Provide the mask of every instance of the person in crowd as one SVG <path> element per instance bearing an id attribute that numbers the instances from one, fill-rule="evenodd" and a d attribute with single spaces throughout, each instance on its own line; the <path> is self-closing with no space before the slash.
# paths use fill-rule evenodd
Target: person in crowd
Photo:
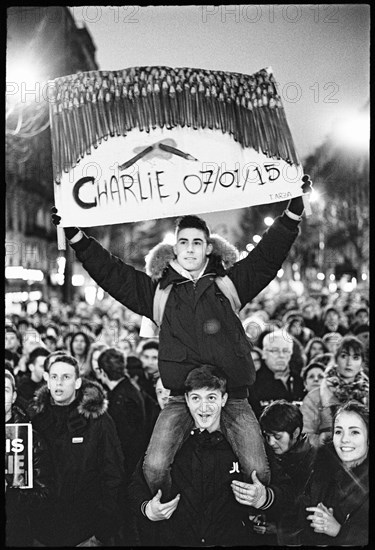
<path id="1" fill-rule="evenodd" d="M 119 493 L 123 477 L 123 456 L 115 425 L 107 410 L 107 402 L 104 392 L 99 384 L 80 377 L 79 366 L 75 358 L 67 354 L 57 352 L 50 355 L 45 364 L 47 384 L 40 389 L 31 408 L 33 426 L 44 438 L 52 457 L 54 478 L 56 483 L 56 497 L 51 500 L 38 529 L 37 543 L 48 546 L 97 546 L 102 543 L 110 544 L 119 526 Z"/>
<path id="2" fill-rule="evenodd" d="M 304 349 L 306 360 L 306 365 L 308 365 L 316 355 L 322 354 L 324 353 L 328 353 L 328 349 L 322 338 L 318 337 L 312 337 L 307 343 Z"/>
<path id="3" fill-rule="evenodd" d="M 327 366 L 323 363 L 312 360 L 309 364 L 305 366 L 301 373 L 301 375 L 304 385 L 305 391 L 305 395 L 312 390 L 316 388 L 319 388 L 324 377 L 324 373 Z"/>
<path id="4" fill-rule="evenodd" d="M 248 480 L 255 467 L 262 479 L 268 480 L 269 471 L 263 442 L 257 420 L 247 400 L 248 388 L 254 381 L 255 371 L 244 329 L 231 304 L 239 310 L 263 290 L 276 275 L 297 236 L 304 207 L 302 197 L 297 197 L 290 200 L 284 213 L 274 221 L 255 248 L 244 259 L 234 262 L 226 272 L 223 262 L 223 255 L 229 248 L 228 242 L 219 255 L 215 254 L 209 229 L 204 220 L 196 216 L 185 216 L 179 219 L 176 228 L 176 243 L 159 276 L 159 283 L 146 273 L 136 270 L 108 252 L 94 238 L 89 238 L 78 228 L 66 228 L 65 233 L 83 266 L 100 286 L 129 309 L 152 320 L 154 316 L 153 306 L 157 287 L 161 292 L 169 287 L 160 333 L 159 368 L 164 386 L 171 390 L 171 398 L 157 420 L 144 463 L 144 471 L 151 490 L 162 487 L 164 498 L 168 497 L 171 485 L 170 466 L 176 453 L 189 433 L 191 421 L 183 396 L 183 385 L 187 373 L 199 364 L 216 364 L 227 373 L 230 396 L 226 410 L 225 432 L 238 457 Z M 219 280 L 225 285 L 224 278 L 230 290 L 231 301 L 219 288 Z M 309 177 L 304 175 L 302 189 L 311 188 Z M 52 222 L 59 225 L 61 219 L 54 208 Z M 180 437 L 175 437 L 175 426 L 179 426 Z"/>
<path id="5" fill-rule="evenodd" d="M 314 337 L 314 332 L 310 329 L 305 326 L 303 317 L 301 313 L 297 311 L 287 312 L 286 319 L 283 323 L 287 332 L 297 339 L 304 349 L 310 339 Z"/>
<path id="6" fill-rule="evenodd" d="M 367 325 L 369 324 L 369 311 L 367 307 L 363 306 L 361 306 L 355 311 L 353 320 L 350 326 L 350 330 L 353 334 L 354 333 L 354 329 L 358 326 Z"/>
<path id="7" fill-rule="evenodd" d="M 260 545 L 292 544 L 295 538 L 295 512 L 291 505 L 303 492 L 308 479 L 315 456 L 317 450 L 310 443 L 306 435 L 302 433 L 303 421 L 302 414 L 298 406 L 283 400 L 276 400 L 265 408 L 260 417 L 259 421 L 267 444 L 267 448 L 271 469 L 271 483 L 269 487 L 269 491 L 274 500 L 269 506 L 269 511 L 265 513 L 265 520 L 262 525 L 254 525 L 253 530 L 261 536 L 256 542 Z M 244 484 L 233 482 L 233 489 L 238 499 L 251 499 L 255 490 L 261 491 L 260 485 L 253 487 Z M 277 486 L 280 470 L 286 481 L 288 487 L 285 494 L 285 486 L 281 485 Z M 240 489 L 244 489 L 249 492 L 244 496 Z M 247 504 L 254 505 L 253 501 L 248 500 Z M 273 519 L 268 521 L 269 514 Z M 257 502 L 256 508 L 260 508 Z"/>
<path id="8" fill-rule="evenodd" d="M 139 355 L 144 371 L 145 377 L 147 382 L 144 386 L 145 391 L 156 401 L 155 384 L 157 379 L 160 375 L 158 366 L 159 344 L 158 340 L 147 340 L 140 345 Z"/>
<path id="9" fill-rule="evenodd" d="M 328 353 L 319 354 L 317 355 L 313 358 L 314 362 L 318 362 L 324 364 L 325 366 L 326 367 L 331 366 L 335 364 L 335 356 L 333 353 L 327 352 Z"/>
<path id="10" fill-rule="evenodd" d="M 364 325 L 356 325 L 353 330 L 353 335 L 357 337 L 361 341 L 364 348 L 364 369 L 367 374 L 369 373 L 369 352 L 370 340 L 369 323 Z"/>
<path id="11" fill-rule="evenodd" d="M 156 381 L 155 386 L 155 391 L 158 403 L 161 410 L 163 410 L 168 402 L 170 394 L 170 390 L 164 387 L 160 376 Z"/>
<path id="12" fill-rule="evenodd" d="M 351 400 L 339 407 L 334 416 L 332 428 L 333 435 L 332 440 L 318 449 L 311 476 L 303 496 L 297 503 L 301 516 L 301 527 L 300 544 L 307 546 L 330 546 L 367 547 L 369 539 L 369 411 L 365 405 Z"/>
<path id="13" fill-rule="evenodd" d="M 256 372 L 258 372 L 262 365 L 262 355 L 263 355 L 262 351 L 259 347 L 255 346 L 253 346 L 251 352 L 251 354 L 254 366 Z"/>
<path id="14" fill-rule="evenodd" d="M 44 363 L 47 356 L 49 356 L 49 351 L 43 347 L 36 347 L 30 354 L 27 360 L 27 367 L 30 374 L 22 377 L 18 385 L 17 391 L 18 395 L 17 401 L 20 406 L 26 411 L 33 399 L 36 391 L 45 383 L 44 378 Z"/>
<path id="15" fill-rule="evenodd" d="M 320 317 L 317 312 L 318 306 L 315 300 L 311 299 L 307 299 L 301 306 L 301 311 L 303 318 L 305 326 L 311 330 L 312 330 L 315 335 L 321 334 L 320 333 L 321 324 Z"/>
<path id="16" fill-rule="evenodd" d="M 317 336 L 323 337 L 325 334 L 334 332 L 342 335 L 343 337 L 349 330 L 340 323 L 340 313 L 335 307 L 331 306 L 327 306 L 324 311 L 321 318 L 321 328 Z"/>
<path id="17" fill-rule="evenodd" d="M 188 438 L 175 456 L 171 470 L 173 499 L 162 504 L 160 488 L 154 496 L 146 484 L 140 463 L 133 477 L 129 492 L 133 510 L 136 515 L 142 544 L 160 546 L 234 546 L 247 544 L 247 532 L 245 528 L 246 508 L 237 503 L 231 489 L 231 482 L 235 479 L 242 479 L 237 458 L 220 428 L 222 411 L 227 401 L 226 379 L 221 370 L 210 365 L 196 368 L 188 374 L 185 384 L 185 399 L 194 423 Z"/>
<path id="18" fill-rule="evenodd" d="M 18 354 L 20 357 L 22 354 L 22 336 L 14 325 L 9 325 L 9 324 L 5 326 L 5 349 Z"/>
<path id="19" fill-rule="evenodd" d="M 333 409 L 339 405 L 349 400 L 356 400 L 367 405 L 369 396 L 369 380 L 363 369 L 364 352 L 362 344 L 356 337 L 349 335 L 344 337 L 335 354 L 335 364 L 326 368 L 320 387 L 312 389 L 304 398 L 301 408 L 304 420 L 303 430 L 308 436 L 314 445 L 319 445 L 331 436 L 332 419 Z"/>
<path id="20" fill-rule="evenodd" d="M 246 335 L 253 346 L 258 346 L 258 339 L 262 332 L 267 329 L 267 324 L 259 317 L 256 315 L 249 317 L 243 321 L 243 325 Z"/>
<path id="21" fill-rule="evenodd" d="M 338 347 L 343 337 L 340 333 L 336 332 L 327 332 L 322 338 L 323 341 L 327 348 L 329 353 L 335 354 Z"/>
<path id="22" fill-rule="evenodd" d="M 90 347 L 87 357 L 86 365 L 87 367 L 85 372 L 82 376 L 88 379 L 93 380 L 97 380 L 101 383 L 100 377 L 96 376 L 99 371 L 98 358 L 103 351 L 110 348 L 109 346 L 103 342 L 93 342 Z"/>
<path id="23" fill-rule="evenodd" d="M 117 343 L 116 341 L 116 347 L 122 351 L 125 355 L 126 357 L 133 353 L 134 351 L 134 347 L 132 342 L 129 338 L 126 332 L 122 334 L 120 332 L 119 338 Z"/>
<path id="24" fill-rule="evenodd" d="M 253 388 L 253 397 L 260 402 L 262 408 L 269 402 L 279 399 L 285 399 L 290 402 L 302 400 L 303 394 L 303 383 L 301 378 L 296 374 L 292 374 L 290 367 L 290 360 L 292 355 L 293 345 L 291 337 L 283 330 L 274 330 L 265 335 L 262 342 L 264 363 L 257 373 L 256 379 Z"/>
<path id="25" fill-rule="evenodd" d="M 56 351 L 57 349 L 57 338 L 51 334 L 46 334 L 42 339 L 42 340 L 46 347 L 49 352 L 52 353 Z"/>
<path id="26" fill-rule="evenodd" d="M 6 469 L 5 474 L 5 547 L 32 547 L 35 533 L 35 527 L 43 517 L 44 508 L 53 489 L 52 467 L 47 448 L 41 437 L 33 429 L 33 456 L 32 460 L 33 474 L 33 488 L 22 489 L 22 479 Z M 15 378 L 9 370 L 5 369 L 5 434 L 8 441 L 7 424 L 25 424 L 30 422 L 26 413 L 16 405 L 17 393 Z"/>
<path id="27" fill-rule="evenodd" d="M 76 331 L 72 336 L 70 341 L 69 350 L 71 355 L 76 358 L 79 365 L 80 371 L 80 375 L 84 376 L 90 372 L 88 361 L 88 356 L 90 348 L 92 342 L 86 332 L 80 331 Z"/>
<path id="28" fill-rule="evenodd" d="M 132 383 L 126 371 L 126 360 L 123 353 L 118 348 L 108 348 L 100 353 L 98 360 L 98 370 L 96 373 L 97 377 L 107 389 L 108 407 L 108 413 L 113 418 L 121 444 L 124 456 L 125 481 L 129 479 L 146 448 L 148 441 L 145 440 L 146 432 L 146 427 L 145 406 L 141 392 Z"/>
<path id="29" fill-rule="evenodd" d="M 14 375 L 14 371 L 17 371 L 16 367 L 17 367 L 20 358 L 18 354 L 7 349 L 5 349 L 4 358 L 7 361 L 8 365 L 8 370 L 10 370 Z"/>

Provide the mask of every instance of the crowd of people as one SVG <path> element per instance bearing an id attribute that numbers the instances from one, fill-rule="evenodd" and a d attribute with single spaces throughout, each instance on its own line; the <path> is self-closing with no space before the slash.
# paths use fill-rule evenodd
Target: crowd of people
<path id="1" fill-rule="evenodd" d="M 82 303 L 28 316 L 8 315 L 5 330 L 6 423 L 31 423 L 34 434 L 34 488 L 21 490 L 21 478 L 6 472 L 7 546 L 154 546 L 363 545 L 368 543 L 368 512 L 369 302 L 360 292 L 351 293 L 270 296 L 267 286 L 275 277 L 297 236 L 304 207 L 302 197 L 295 197 L 246 258 L 239 259 L 233 246 L 212 234 L 204 220 L 194 215 L 177 219 L 174 246 L 158 244 L 146 259 L 146 271 L 134 269 L 77 228 L 65 228 L 66 237 L 88 273 L 116 302 L 91 309 Z M 56 225 L 60 219 L 55 209 L 52 219 Z M 305 175 L 303 188 L 312 184 Z"/>
<path id="2" fill-rule="evenodd" d="M 34 434 L 34 459 L 36 472 L 33 489 L 23 491 L 9 483 L 6 488 L 7 518 L 7 546 L 71 545 L 91 537 L 92 525 L 85 527 L 88 520 L 94 522 L 97 541 L 113 545 L 148 545 L 158 540 L 153 523 L 135 510 L 134 499 L 128 489 L 140 484 L 139 464 L 146 450 L 157 418 L 169 400 L 170 390 L 163 386 L 158 367 L 159 337 L 147 338 L 139 336 L 141 318 L 108 300 L 105 306 L 90 306 L 83 302 L 71 307 L 64 306 L 58 316 L 51 309 L 44 313 L 7 315 L 5 330 L 5 361 L 6 423 L 32 422 Z M 238 474 L 233 486 L 233 495 L 242 506 L 229 508 L 232 526 L 228 533 L 237 533 L 235 542 L 245 545 L 275 545 L 304 540 L 310 544 L 359 544 L 367 540 L 366 505 L 368 497 L 367 459 L 359 466 L 348 470 L 346 454 L 359 454 L 360 444 L 349 439 L 362 437 L 363 455 L 367 457 L 369 388 L 369 303 L 363 294 L 356 292 L 305 298 L 290 294 L 282 299 L 267 294 L 253 301 L 251 309 L 239 314 L 249 340 L 256 374 L 248 399 L 261 426 L 272 477 L 266 487 L 276 495 L 271 507 L 257 509 L 248 497 L 241 497 L 236 487 L 249 486 Z M 81 381 L 74 404 L 77 413 L 80 403 L 87 402 L 88 415 L 100 417 L 102 426 L 95 429 L 107 432 L 97 448 L 89 446 L 76 464 L 66 454 L 67 436 L 59 422 L 69 424 L 71 420 L 54 416 L 63 409 L 50 406 L 50 375 L 54 357 L 68 363 Z M 345 524 L 340 535 L 325 534 L 319 524 L 320 516 L 331 526 L 331 508 L 337 522 Z M 348 438 L 348 452 L 340 444 L 340 434 Z M 108 481 L 103 480 L 103 461 L 110 471 Z M 361 435 L 352 436 L 348 424 L 356 426 Z M 52 517 L 56 491 L 60 502 Z M 48 457 L 50 445 L 56 449 L 56 457 Z M 105 497 L 106 483 L 111 485 L 112 495 Z M 44 420 L 53 410 L 53 422 Z M 232 450 L 227 450 L 233 463 L 236 459 Z M 60 470 L 58 478 L 52 473 L 57 466 Z M 69 509 L 74 510 L 74 518 L 66 514 Z M 346 425 L 343 418 L 355 418 Z"/>

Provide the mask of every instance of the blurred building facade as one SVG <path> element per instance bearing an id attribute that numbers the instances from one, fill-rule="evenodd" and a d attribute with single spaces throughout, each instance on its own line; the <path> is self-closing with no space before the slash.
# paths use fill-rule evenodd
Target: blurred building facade
<path id="1" fill-rule="evenodd" d="M 50 209 L 54 202 L 52 156 L 49 121 L 48 81 L 57 77 L 78 72 L 99 69 L 95 57 L 96 48 L 86 26 L 78 27 L 68 8 L 63 6 L 29 7 L 8 7 L 7 14 L 6 132 L 6 294 L 7 302 L 23 304 L 40 296 L 41 292 L 48 298 L 54 295 L 67 299 L 72 282 L 66 278 L 71 276 L 71 260 L 68 249 L 60 260 L 56 242 L 56 230 L 50 220 Z M 64 265 L 66 283 L 62 283 Z"/>

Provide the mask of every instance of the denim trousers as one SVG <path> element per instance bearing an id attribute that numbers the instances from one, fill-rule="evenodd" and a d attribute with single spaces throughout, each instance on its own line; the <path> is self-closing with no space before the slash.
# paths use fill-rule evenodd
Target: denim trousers
<path id="1" fill-rule="evenodd" d="M 143 464 L 143 472 L 153 497 L 160 488 L 162 492 L 161 502 L 166 502 L 175 496 L 171 494 L 171 466 L 176 454 L 195 426 L 186 403 L 184 396 L 171 396 L 166 406 L 159 415 L 150 440 Z M 244 481 L 251 482 L 251 473 L 256 470 L 258 479 L 267 485 L 270 479 L 270 471 L 260 426 L 247 399 L 228 399 L 221 415 L 221 429 L 231 446 L 239 461 L 240 466 Z"/>

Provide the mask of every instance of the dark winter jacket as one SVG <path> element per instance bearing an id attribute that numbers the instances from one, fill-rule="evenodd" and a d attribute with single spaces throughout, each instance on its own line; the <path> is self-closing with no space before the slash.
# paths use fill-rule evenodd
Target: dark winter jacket
<path id="1" fill-rule="evenodd" d="M 26 375 L 21 378 L 19 385 L 17 387 L 17 398 L 16 402 L 26 411 L 32 401 L 37 390 L 38 390 L 45 384 L 44 380 L 38 383 L 33 381 L 30 376 Z"/>
<path id="2" fill-rule="evenodd" d="M 260 402 L 261 407 L 263 407 L 268 403 L 280 399 L 284 399 L 290 402 L 303 400 L 304 388 L 302 379 L 296 374 L 290 375 L 287 383 L 288 387 L 279 379 L 275 379 L 273 372 L 264 364 L 257 372 L 255 382 L 252 389 L 252 398 L 256 401 Z"/>
<path id="3" fill-rule="evenodd" d="M 234 478 L 241 481 L 242 477 L 238 470 L 238 461 L 231 448 L 221 432 L 217 431 L 210 434 L 206 431 L 194 430 L 181 449 L 176 455 L 172 468 L 173 493 L 182 495 L 177 509 L 169 520 L 154 522 L 142 515 L 141 508 L 142 503 L 152 498 L 143 477 L 141 464 L 138 465 L 129 490 L 132 508 L 137 517 L 142 544 L 152 544 L 166 546 L 185 546 L 189 547 L 214 546 L 232 546 L 248 544 L 244 523 L 249 508 L 241 505 L 235 500 L 231 487 L 231 482 Z M 155 536 L 153 540 L 144 540 L 145 534 L 149 537 L 151 532 Z"/>
<path id="4" fill-rule="evenodd" d="M 311 475 L 302 499 L 296 504 L 301 513 L 300 520 L 302 532 L 300 541 L 303 545 L 364 546 L 368 544 L 369 519 L 369 457 L 357 467 L 349 470 L 345 468 L 336 453 L 332 443 L 327 443 L 318 448 L 316 457 Z M 336 537 L 332 537 L 319 533 L 315 533 L 311 526 L 311 522 L 305 519 L 308 514 L 304 509 L 309 506 L 316 506 L 320 501 L 328 508 L 332 508 L 334 517 L 341 525 L 340 531 Z"/>
<path id="5" fill-rule="evenodd" d="M 21 489 L 11 487 L 13 475 L 5 474 L 5 479 L 7 483 L 7 487 L 5 492 L 6 534 L 6 546 L 15 547 L 23 547 L 32 546 L 34 525 L 43 518 L 48 498 L 53 492 L 53 475 L 52 466 L 46 444 L 36 431 L 33 430 L 33 489 Z M 22 424 L 30 422 L 28 416 L 20 409 L 16 406 L 12 406 L 12 416 L 6 424 Z"/>
<path id="6" fill-rule="evenodd" d="M 107 402 L 104 391 L 98 383 L 82 379 L 82 385 L 74 402 L 66 406 L 57 406 L 53 404 L 47 387 L 42 387 L 36 395 L 36 399 L 33 405 L 33 425 L 44 436 L 52 456 L 56 488 L 55 498 L 51 501 L 48 515 L 40 526 L 36 537 L 40 542 L 49 546 L 74 546 L 94 535 L 100 540 L 104 541 L 113 536 L 117 528 L 118 502 L 119 492 L 123 476 L 123 456 L 113 420 L 107 413 Z"/>
<path id="7" fill-rule="evenodd" d="M 227 274 L 234 284 L 243 307 L 274 279 L 298 234 L 298 224 L 284 215 L 275 220 L 256 247 L 242 260 L 233 263 L 233 246 L 222 239 L 218 247 L 214 248 L 203 276 L 194 282 L 177 273 L 167 262 L 163 271 L 159 273 L 160 287 L 173 286 L 166 304 L 160 333 L 159 348 L 159 368 L 164 386 L 176 393 L 183 391 L 185 379 L 190 370 L 204 363 L 220 366 L 227 375 L 229 392 L 232 397 L 247 397 L 247 387 L 255 381 L 255 371 L 251 356 L 251 347 L 240 321 L 234 312 L 227 297 L 219 290 L 214 278 Z M 158 280 L 126 264 L 103 248 L 95 239 L 85 237 L 73 246 L 80 261 L 91 276 L 105 291 L 134 312 L 152 319 L 154 295 Z M 225 260 L 229 255 L 231 261 L 224 268 Z"/>
<path id="8" fill-rule="evenodd" d="M 128 377 L 124 377 L 115 388 L 107 393 L 109 402 L 108 411 L 109 415 L 113 418 L 120 441 L 124 457 L 125 480 L 129 480 L 139 460 L 147 448 L 148 440 L 146 412 L 144 400 L 140 391 L 133 385 Z"/>

